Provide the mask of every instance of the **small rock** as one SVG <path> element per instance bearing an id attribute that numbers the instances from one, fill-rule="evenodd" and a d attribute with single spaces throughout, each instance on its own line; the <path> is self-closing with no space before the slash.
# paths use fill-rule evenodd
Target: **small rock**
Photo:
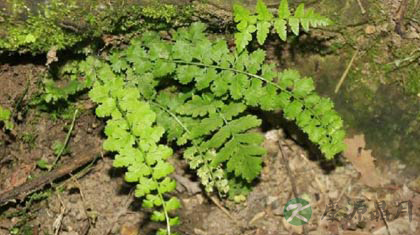
<path id="1" fill-rule="evenodd" d="M 374 34 L 376 31 L 376 27 L 372 25 L 368 25 L 365 29 L 365 33 L 369 35 L 372 34 Z"/>
<path id="2" fill-rule="evenodd" d="M 404 35 L 405 38 L 410 39 L 420 39 L 420 34 L 416 32 L 408 32 L 408 33 Z"/>
<path id="3" fill-rule="evenodd" d="M 331 199 L 337 199 L 338 195 L 338 192 L 336 191 L 330 191 L 332 192 L 328 192 L 328 197 Z"/>
<path id="4" fill-rule="evenodd" d="M 274 155 L 279 151 L 278 141 L 274 141 L 269 139 L 266 139 L 264 142 L 264 147 L 267 151 L 267 153 L 269 156 Z"/>
<path id="5" fill-rule="evenodd" d="M 196 228 L 194 228 L 194 233 L 198 235 L 207 235 L 207 232 L 204 231 L 200 229 Z"/>
<path id="6" fill-rule="evenodd" d="M 266 202 L 269 207 L 270 205 L 278 200 L 278 197 L 272 196 L 268 196 L 267 198 L 267 202 Z"/>
<path id="7" fill-rule="evenodd" d="M 284 138 L 285 137 L 285 133 L 283 129 L 279 129 L 278 132 L 278 137 L 280 138 Z"/>
<path id="8" fill-rule="evenodd" d="M 265 134 L 265 138 L 268 140 L 273 141 L 275 142 L 279 140 L 279 138 L 278 131 L 276 130 L 270 130 L 271 131 L 267 131 Z"/>
<path id="9" fill-rule="evenodd" d="M 98 123 L 94 122 L 94 124 L 93 122 L 91 126 L 94 130 L 95 129 L 98 127 Z"/>

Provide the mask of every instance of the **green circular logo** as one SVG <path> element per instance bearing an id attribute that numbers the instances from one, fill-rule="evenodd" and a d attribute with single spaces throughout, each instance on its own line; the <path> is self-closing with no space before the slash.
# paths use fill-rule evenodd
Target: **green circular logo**
<path id="1" fill-rule="evenodd" d="M 287 202 L 285 206 L 283 211 L 285 218 L 287 222 L 293 225 L 299 226 L 307 223 L 311 217 L 312 213 L 312 210 L 310 204 L 306 200 L 299 198 L 294 198 Z"/>

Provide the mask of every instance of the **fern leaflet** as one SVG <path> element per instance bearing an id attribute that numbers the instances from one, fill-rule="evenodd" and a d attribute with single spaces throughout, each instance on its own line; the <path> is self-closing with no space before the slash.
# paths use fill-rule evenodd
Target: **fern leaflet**
<path id="1" fill-rule="evenodd" d="M 235 33 L 235 43 L 239 52 L 245 49 L 245 48 L 252 39 L 252 33 L 256 32 L 257 36 L 257 40 L 260 45 L 263 45 L 272 27 L 275 29 L 281 40 L 286 41 L 287 37 L 287 27 L 289 26 L 294 35 L 299 35 L 300 26 L 306 31 L 308 31 L 310 27 L 326 26 L 331 24 L 331 20 L 318 14 L 312 9 L 305 9 L 303 3 L 299 4 L 293 15 L 290 12 L 287 0 L 281 0 L 278 10 L 278 16 L 276 19 L 272 14 L 262 0 L 257 0 L 256 13 L 252 14 L 242 6 L 237 4 L 234 5 L 234 21 L 238 23 L 236 29 L 240 32 Z"/>

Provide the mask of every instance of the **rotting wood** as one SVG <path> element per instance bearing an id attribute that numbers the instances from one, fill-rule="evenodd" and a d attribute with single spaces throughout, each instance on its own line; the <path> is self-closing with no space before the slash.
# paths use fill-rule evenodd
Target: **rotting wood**
<path id="1" fill-rule="evenodd" d="M 43 187 L 60 178 L 67 175 L 81 167 L 96 159 L 100 152 L 100 146 L 86 146 L 78 153 L 74 153 L 75 157 L 69 162 L 64 164 L 52 171 L 48 172 L 41 176 L 25 183 L 10 190 L 2 192 L 0 192 L 0 206 L 4 206 L 4 205 L 17 200 L 23 200 L 30 194 L 34 192 L 43 188 Z"/>

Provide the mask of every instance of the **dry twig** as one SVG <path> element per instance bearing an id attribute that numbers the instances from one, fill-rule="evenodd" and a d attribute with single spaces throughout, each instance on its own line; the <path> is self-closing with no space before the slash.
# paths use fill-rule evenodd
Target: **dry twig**
<path id="1" fill-rule="evenodd" d="M 339 90 L 342 85 L 342 84 L 346 78 L 350 69 L 353 64 L 354 60 L 357 55 L 359 51 L 358 48 L 353 55 L 346 69 L 340 79 L 339 82 L 336 87 L 334 92 L 337 93 L 338 93 Z"/>
<path id="2" fill-rule="evenodd" d="M 0 206 L 5 204 L 11 201 L 19 200 L 23 200 L 25 197 L 33 192 L 38 190 L 49 184 L 55 180 L 64 176 L 94 160 L 99 152 L 99 146 L 90 146 L 88 144 L 84 150 L 74 154 L 75 156 L 72 161 L 55 169 L 54 170 L 34 179 L 23 184 L 8 191 L 2 192 L 0 194 Z"/>
<path id="3" fill-rule="evenodd" d="M 361 0 L 357 0 L 357 2 L 361 10 L 362 14 L 366 14 L 366 12 L 365 8 L 364 8 L 362 3 Z"/>
<path id="4" fill-rule="evenodd" d="M 61 205 L 61 210 L 59 215 L 55 220 L 53 223 L 54 234 L 57 235 L 59 234 L 64 216 L 66 209 L 64 203 L 61 198 L 60 193 L 57 194 L 57 195 Z"/>
<path id="5" fill-rule="evenodd" d="M 208 195 L 208 196 L 215 205 L 225 214 L 233 221 L 236 223 L 238 222 L 236 220 L 225 207 L 221 205 L 221 203 L 213 196 Z"/>

